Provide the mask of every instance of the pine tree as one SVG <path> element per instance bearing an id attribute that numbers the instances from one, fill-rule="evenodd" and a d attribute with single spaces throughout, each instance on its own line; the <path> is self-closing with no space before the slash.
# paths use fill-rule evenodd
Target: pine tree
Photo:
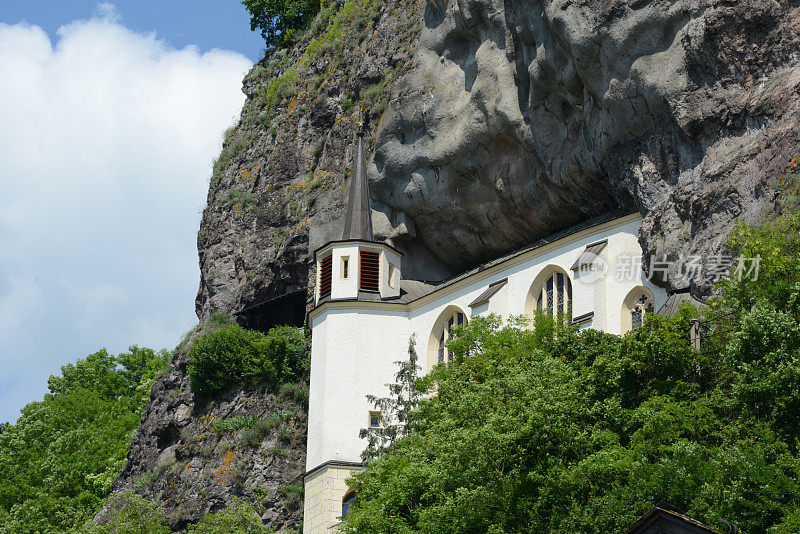
<path id="1" fill-rule="evenodd" d="M 418 406 L 421 394 L 415 385 L 419 377 L 418 372 L 422 369 L 417 364 L 418 358 L 415 347 L 415 340 L 413 334 L 409 341 L 408 351 L 409 359 L 405 361 L 395 361 L 399 368 L 395 376 L 395 384 L 386 384 L 390 393 L 390 397 L 377 397 L 373 395 L 367 395 L 367 399 L 381 414 L 381 425 L 377 427 L 360 429 L 359 438 L 368 438 L 368 445 L 361 455 L 365 462 L 391 450 L 394 442 L 409 434 L 411 430 L 410 418 L 412 410 Z"/>

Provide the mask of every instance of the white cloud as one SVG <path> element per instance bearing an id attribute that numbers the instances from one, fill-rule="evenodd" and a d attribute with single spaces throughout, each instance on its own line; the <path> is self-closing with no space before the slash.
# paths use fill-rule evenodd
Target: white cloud
<path id="1" fill-rule="evenodd" d="M 24 24 L 0 24 L 0 421 L 15 419 L 21 406 L 42 396 L 48 375 L 64 364 L 104 347 L 116 353 L 133 344 L 170 349 L 194 321 L 193 300 L 199 278 L 195 242 L 213 157 L 219 152 L 223 130 L 232 123 L 242 106 L 241 78 L 252 63 L 239 53 L 216 50 L 201 54 L 195 47 L 174 50 L 154 35 L 137 34 L 124 27 L 113 4 L 99 4 L 92 19 L 61 26 L 53 43 L 41 28 Z"/>

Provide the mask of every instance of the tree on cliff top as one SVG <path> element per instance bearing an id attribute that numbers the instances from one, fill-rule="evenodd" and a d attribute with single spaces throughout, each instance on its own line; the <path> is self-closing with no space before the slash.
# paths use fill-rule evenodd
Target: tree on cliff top
<path id="1" fill-rule="evenodd" d="M 320 0 L 241 0 L 250 14 L 250 21 L 251 31 L 259 30 L 266 43 L 268 51 L 274 49 L 291 40 L 294 33 L 302 29 L 309 20 L 316 15 L 320 8 Z"/>

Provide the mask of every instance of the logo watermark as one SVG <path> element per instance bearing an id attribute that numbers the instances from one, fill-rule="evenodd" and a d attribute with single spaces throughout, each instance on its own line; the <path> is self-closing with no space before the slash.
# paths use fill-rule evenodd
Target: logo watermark
<path id="1" fill-rule="evenodd" d="M 641 255 L 619 256 L 609 262 L 596 255 L 591 261 L 584 262 L 577 268 L 576 280 L 582 283 L 591 284 L 610 275 L 618 282 L 627 282 L 639 280 L 644 273 L 647 280 L 657 279 L 666 280 L 671 276 L 679 276 L 690 280 L 702 278 L 714 281 L 731 278 L 741 281 L 758 279 L 762 259 L 760 255 L 749 257 L 720 254 L 707 256 L 701 255 L 684 255 L 670 260 L 666 256 L 650 258 L 645 271 Z"/>

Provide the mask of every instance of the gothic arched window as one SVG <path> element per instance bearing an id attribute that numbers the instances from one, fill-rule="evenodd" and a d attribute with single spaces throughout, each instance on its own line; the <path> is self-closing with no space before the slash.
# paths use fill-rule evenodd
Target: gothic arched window
<path id="1" fill-rule="evenodd" d="M 641 327 L 644 323 L 647 314 L 651 314 L 655 312 L 655 306 L 652 294 L 649 290 L 643 287 L 638 287 L 631 291 L 626 298 L 623 304 L 621 329 L 623 334 L 631 330 Z"/>
<path id="2" fill-rule="evenodd" d="M 444 363 L 452 360 L 452 356 L 446 346 L 446 341 L 452 337 L 454 326 L 466 324 L 466 317 L 464 313 L 460 311 L 452 312 L 441 329 L 439 336 L 438 342 L 437 363 Z"/>
<path id="3" fill-rule="evenodd" d="M 348 515 L 350 508 L 355 501 L 356 495 L 354 491 L 350 491 L 343 497 L 342 502 L 342 512 L 341 517 L 344 518 Z"/>
<path id="4" fill-rule="evenodd" d="M 448 306 L 439 316 L 432 329 L 430 340 L 428 346 L 428 370 L 432 369 L 435 365 L 450 362 L 453 356 L 447 348 L 447 341 L 453 337 L 455 327 L 461 325 L 467 325 L 467 316 L 461 309 L 455 306 Z"/>
<path id="5" fill-rule="evenodd" d="M 554 317 L 563 315 L 570 319 L 572 318 L 572 285 L 569 276 L 564 272 L 555 268 L 551 275 L 545 278 L 541 284 L 536 301 L 536 309 L 539 311 L 550 310 Z"/>

